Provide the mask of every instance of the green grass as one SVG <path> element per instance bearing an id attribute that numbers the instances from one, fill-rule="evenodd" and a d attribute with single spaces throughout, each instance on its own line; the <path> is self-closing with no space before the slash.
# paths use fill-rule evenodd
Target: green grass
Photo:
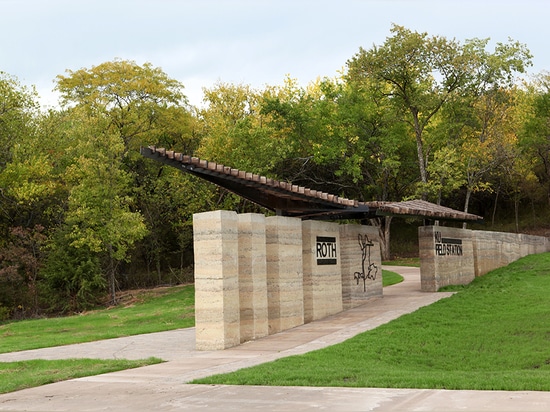
<path id="1" fill-rule="evenodd" d="M 389 261 L 385 261 L 381 263 L 384 265 L 403 266 L 421 267 L 420 266 L 420 260 L 417 256 L 413 258 L 400 258 Z"/>
<path id="2" fill-rule="evenodd" d="M 194 383 L 252 385 L 326 386 L 495 390 L 550 390 L 550 254 L 529 256 L 477 279 L 469 285 L 455 288 L 459 293 L 334 346 L 302 355 L 285 358 L 269 363 L 231 373 L 198 380 Z"/>
<path id="3" fill-rule="evenodd" d="M 0 353 L 17 351 L 79 343 L 139 334 L 170 330 L 194 326 L 194 289 L 193 285 L 188 285 L 157 290 L 154 295 L 150 293 L 143 293 L 134 297 L 133 304 L 66 317 L 29 320 L 0 324 Z"/>
<path id="4" fill-rule="evenodd" d="M 401 282 L 405 279 L 402 276 L 395 272 L 390 271 L 386 270 L 382 270 L 382 279 L 383 287 L 385 287 L 393 285 Z"/>
<path id="5" fill-rule="evenodd" d="M 75 378 L 112 372 L 154 364 L 162 362 L 155 358 L 150 358 L 145 360 L 106 360 L 84 359 L 56 360 L 37 360 L 17 362 L 0 362 L 0 393 L 5 393 L 23 389 Z"/>

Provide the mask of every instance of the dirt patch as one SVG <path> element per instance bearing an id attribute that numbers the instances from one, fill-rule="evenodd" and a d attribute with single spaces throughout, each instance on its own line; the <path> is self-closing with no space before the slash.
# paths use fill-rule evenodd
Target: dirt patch
<path id="1" fill-rule="evenodd" d="M 166 286 L 151 288 L 146 288 L 126 290 L 117 292 L 116 297 L 118 303 L 118 307 L 127 307 L 142 303 L 147 300 L 151 298 L 163 296 L 167 294 L 172 293 L 177 290 L 188 286 L 188 284 L 181 284 L 183 285 L 171 286 Z"/>

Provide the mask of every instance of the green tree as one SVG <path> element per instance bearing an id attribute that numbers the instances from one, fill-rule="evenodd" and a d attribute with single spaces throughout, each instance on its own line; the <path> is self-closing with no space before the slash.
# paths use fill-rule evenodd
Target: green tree
<path id="1" fill-rule="evenodd" d="M 260 174 L 265 174 L 273 170 L 274 166 L 284 154 L 285 146 L 281 143 L 282 137 L 277 129 L 270 127 L 269 117 L 261 111 L 265 96 L 246 85 L 231 85 L 223 83 L 217 83 L 213 88 L 205 90 L 204 102 L 208 105 L 199 112 L 201 123 L 201 144 L 197 152 L 199 156 L 245 170 Z"/>
<path id="2" fill-rule="evenodd" d="M 0 146 L 1 150 L 0 159 L 0 170 L 2 170 L 11 159 L 12 149 L 15 144 L 23 142 L 26 136 L 33 135 L 34 119 L 38 111 L 37 94 L 34 88 L 29 88 L 21 85 L 16 77 L 11 76 L 4 72 L 0 71 Z"/>
<path id="3" fill-rule="evenodd" d="M 182 92 L 183 88 L 182 84 L 166 75 L 160 68 L 155 68 L 148 62 L 140 66 L 133 61 L 123 60 L 116 60 L 111 62 L 106 62 L 88 69 L 67 72 L 67 76 L 58 75 L 56 89 L 61 95 L 61 103 L 68 107 L 76 105 L 86 109 L 90 116 L 105 116 L 108 120 L 106 126 L 112 133 L 116 133 L 124 144 L 124 154 L 131 150 L 136 154 L 143 143 L 155 144 L 158 136 L 163 134 L 162 128 L 159 124 L 159 120 L 166 117 L 165 109 L 186 105 L 186 99 Z"/>
<path id="4" fill-rule="evenodd" d="M 527 107 L 524 112 L 525 121 L 520 134 L 520 145 L 524 152 L 530 156 L 534 161 L 535 172 L 541 185 L 545 188 L 547 203 L 550 204 L 550 73 L 543 72 L 532 83 L 527 91 L 528 98 Z"/>
<path id="5" fill-rule="evenodd" d="M 232 85 L 224 83 L 218 83 L 213 87 L 204 91 L 205 95 L 204 100 L 206 107 L 198 112 L 199 120 L 201 141 L 196 153 L 200 157 L 242 170 L 276 178 L 275 166 L 282 159 L 286 157 L 284 153 L 286 147 L 283 142 L 284 138 L 277 129 L 271 126 L 269 116 L 262 112 L 263 94 L 254 90 L 248 85 Z M 234 195 L 223 189 L 208 185 L 204 187 L 210 191 L 210 200 L 206 200 L 205 206 L 212 208 L 232 209 L 242 211 L 260 211 L 257 206 L 244 199 Z"/>
<path id="6" fill-rule="evenodd" d="M 43 173 L 35 167 L 33 171 L 25 169 L 21 163 L 27 160 L 19 158 L 19 165 L 11 165 L 15 150 L 20 154 L 27 154 L 26 145 L 35 138 L 36 124 L 35 120 L 38 112 L 37 95 L 35 90 L 22 86 L 16 78 L 0 71 L 0 185 L 0 232 L 3 238 L 8 237 L 9 227 L 26 226 L 29 216 L 20 210 L 26 201 L 22 198 L 27 192 L 19 188 L 26 183 L 29 190 L 29 196 L 34 196 L 39 188 L 33 185 L 31 176 L 35 173 Z M 27 161 L 28 166 L 33 162 Z"/>
<path id="7" fill-rule="evenodd" d="M 141 66 L 132 61 L 114 60 L 91 68 L 68 72 L 68 76 L 58 76 L 57 89 L 60 93 L 65 107 L 77 109 L 85 124 L 94 124 L 94 134 L 89 139 L 101 141 L 101 149 L 91 158 L 94 149 L 86 149 L 85 159 L 92 159 L 89 165 L 81 161 L 72 170 L 87 171 L 93 175 L 88 183 L 82 176 L 82 192 L 72 190 L 70 199 L 89 201 L 86 197 L 93 189 L 95 179 L 104 174 L 112 177 L 112 190 L 97 191 L 97 196 L 105 196 L 114 211 L 124 210 L 123 216 L 112 214 L 110 218 L 126 221 L 128 225 L 142 213 L 149 233 L 143 238 L 141 230 L 136 231 L 134 240 L 128 245 L 114 245 L 110 255 L 115 257 L 107 271 L 112 272 L 116 267 L 120 257 L 142 259 L 141 250 L 148 261 L 154 261 L 158 273 L 165 253 L 171 252 L 180 247 L 177 233 L 179 222 L 166 219 L 167 225 L 158 225 L 159 219 L 168 210 L 173 210 L 169 204 L 174 198 L 173 193 L 164 191 L 164 198 L 158 190 L 165 190 L 165 184 L 155 184 L 156 180 L 163 179 L 163 167 L 139 156 L 139 147 L 153 145 L 166 147 L 186 153 L 193 152 L 198 144 L 198 136 L 193 117 L 182 92 L 183 85 L 165 74 L 162 70 L 146 63 Z M 104 164 L 104 171 L 98 171 L 98 164 Z M 92 230 L 101 233 L 101 224 Z M 113 292 L 112 277 L 109 289 Z M 184 204 L 178 203 L 177 207 L 185 208 Z M 117 252 L 125 250 L 120 256 Z M 106 238 L 104 232 L 101 237 Z"/>
<path id="8" fill-rule="evenodd" d="M 4 247 L 0 249 L 0 319 L 10 317 L 23 317 L 37 314 L 39 309 L 38 282 L 38 276 L 41 264 L 41 248 L 46 238 L 42 232 L 44 228 L 38 225 L 32 228 L 15 227 L 10 230 L 10 234 Z"/>
<path id="9" fill-rule="evenodd" d="M 75 163 L 67 169 L 66 178 L 71 185 L 68 208 L 65 224 L 71 228 L 67 236 L 71 246 L 78 248 L 84 247 L 102 257 L 107 275 L 112 302 L 116 304 L 116 276 L 118 263 L 128 259 L 130 248 L 147 234 L 147 230 L 141 214 L 131 209 L 133 199 L 129 196 L 131 177 L 121 166 L 124 145 L 117 136 L 102 133 L 103 127 L 99 126 L 96 133 L 79 147 L 80 155 Z"/>
<path id="10" fill-rule="evenodd" d="M 440 36 L 429 37 L 427 33 L 413 32 L 401 26 L 394 25 L 391 30 L 392 36 L 387 38 L 384 45 L 367 50 L 361 49 L 348 63 L 348 76 L 355 79 L 365 78 L 372 82 L 379 83 L 379 93 L 391 101 L 397 113 L 401 114 L 403 121 L 409 126 L 416 143 L 416 150 L 421 184 L 425 187 L 429 180 L 428 165 L 432 151 L 444 145 L 436 136 L 431 136 L 427 131 L 441 109 L 457 96 L 480 93 L 492 87 L 513 81 L 515 72 L 523 73 L 526 65 L 530 64 L 531 55 L 524 45 L 516 42 L 498 43 L 493 54 L 484 51 L 489 40 L 468 40 L 463 46 L 455 40 L 449 40 Z M 428 193 L 424 189 L 421 196 L 426 200 Z"/>
<path id="11" fill-rule="evenodd" d="M 276 93 L 268 93 L 262 105 L 262 111 L 267 114 L 272 128 L 286 134 L 287 156 L 281 160 L 280 175 L 299 184 L 361 201 L 386 201 L 406 194 L 409 180 L 406 176 L 408 143 L 401 138 L 403 131 L 402 123 L 397 122 L 386 101 L 371 93 L 367 81 L 358 82 L 345 78 L 330 79 L 326 78 L 310 84 L 307 88 L 298 88 L 294 83 L 288 83 Z M 389 256 L 389 229 L 391 218 L 381 218 L 370 221 L 379 228 L 381 239 L 383 256 Z"/>
<path id="12" fill-rule="evenodd" d="M 40 283 L 41 301 L 47 305 L 47 311 L 54 313 L 77 313 L 94 307 L 103 302 L 107 287 L 107 280 L 104 275 L 99 254 L 95 253 L 85 245 L 73 246 L 69 241 L 72 229 L 68 224 L 62 226 L 55 231 L 49 241 L 46 249 L 47 255 L 40 273 L 42 278 Z"/>

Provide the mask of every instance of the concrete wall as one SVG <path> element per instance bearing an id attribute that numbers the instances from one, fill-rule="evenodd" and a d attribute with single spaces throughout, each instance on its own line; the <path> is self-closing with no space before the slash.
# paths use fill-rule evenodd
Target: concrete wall
<path id="1" fill-rule="evenodd" d="M 195 268 L 195 306 L 196 346 L 202 350 L 214 350 L 223 349 L 240 344 L 240 309 L 238 267 L 238 222 L 236 214 L 228 211 L 213 211 L 194 215 L 194 246 L 195 262 L 201 262 Z"/>
<path id="2" fill-rule="evenodd" d="M 340 253 L 339 228 L 338 223 L 330 223 L 310 220 L 303 222 L 302 252 L 303 264 L 304 323 L 319 319 L 343 311 L 342 298 L 341 265 Z"/>
<path id="3" fill-rule="evenodd" d="M 548 238 L 544 237 L 510 233 L 483 231 L 478 231 L 438 226 L 425 226 L 419 228 L 419 250 L 421 265 L 421 283 L 423 291 L 433 292 L 444 286 L 449 285 L 467 284 L 477 276 L 483 275 L 497 268 L 502 267 L 526 255 L 550 251 L 550 243 Z"/>
<path id="4" fill-rule="evenodd" d="M 378 296 L 382 296 L 382 275 L 381 258 L 378 231 L 376 227 L 353 224 L 340 225 L 340 252 L 342 283 L 342 291 L 343 309 L 347 310 L 365 303 L 368 299 Z M 364 246 L 368 242 L 372 242 L 372 247 Z"/>
<path id="5" fill-rule="evenodd" d="M 379 241 L 376 229 L 368 226 L 354 225 L 342 225 L 332 222 L 306 221 L 296 218 L 277 216 L 268 217 L 258 214 L 237 214 L 228 210 L 194 214 L 195 283 L 196 297 L 196 345 L 198 350 L 214 350 L 223 349 L 335 314 L 347 308 L 362 304 L 369 298 L 382 295 L 382 282 Z"/>
<path id="6" fill-rule="evenodd" d="M 302 228 L 300 219 L 280 216 L 266 217 L 267 275 L 268 313 L 269 335 L 303 324 L 304 320 L 302 249 Z"/>
<path id="7" fill-rule="evenodd" d="M 549 239 L 545 237 L 522 234 L 482 231 L 473 231 L 474 236 L 476 241 L 474 250 L 475 272 L 475 276 L 481 276 L 497 268 L 505 266 L 518 259 L 527 255 L 546 252 L 550 250 Z"/>
<path id="8" fill-rule="evenodd" d="M 247 213 L 238 215 L 238 267 L 240 322 L 240 341 L 244 342 L 268 335 L 268 317 L 266 243 L 266 228 L 264 215 Z"/>

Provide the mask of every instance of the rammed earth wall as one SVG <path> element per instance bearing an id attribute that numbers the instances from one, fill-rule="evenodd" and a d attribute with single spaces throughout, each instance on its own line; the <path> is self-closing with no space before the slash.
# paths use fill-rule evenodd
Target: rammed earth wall
<path id="1" fill-rule="evenodd" d="M 443 286 L 465 284 L 469 283 L 477 276 L 481 276 L 497 268 L 502 267 L 526 255 L 550 251 L 550 243 L 548 237 L 535 236 L 520 234 L 462 229 L 437 226 L 425 226 L 419 228 L 419 252 L 421 264 L 421 283 L 423 291 L 434 292 Z"/>
<path id="2" fill-rule="evenodd" d="M 198 350 L 220 350 L 322 318 L 361 304 L 373 297 L 382 295 L 382 279 L 379 242 L 376 229 L 369 226 L 341 224 L 332 222 L 306 221 L 296 218 L 278 216 L 266 217 L 260 214 L 238 214 L 228 210 L 194 214 L 196 345 Z"/>

